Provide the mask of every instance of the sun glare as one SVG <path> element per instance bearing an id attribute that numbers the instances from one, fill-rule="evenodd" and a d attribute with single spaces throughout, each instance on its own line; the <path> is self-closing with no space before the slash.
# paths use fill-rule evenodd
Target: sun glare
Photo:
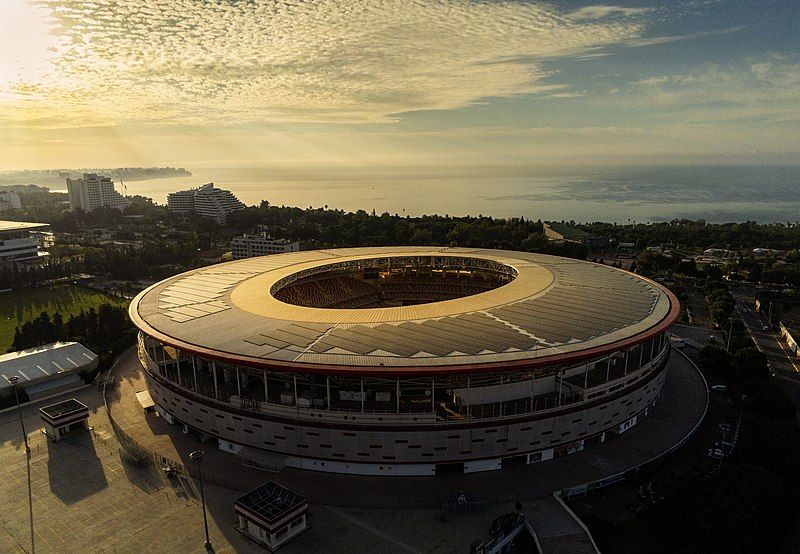
<path id="1" fill-rule="evenodd" d="M 34 82 L 44 75 L 55 52 L 56 40 L 50 33 L 46 20 L 46 11 L 27 0 L 1 0 L 0 5 L 0 92 L 10 92 L 14 85 Z"/>

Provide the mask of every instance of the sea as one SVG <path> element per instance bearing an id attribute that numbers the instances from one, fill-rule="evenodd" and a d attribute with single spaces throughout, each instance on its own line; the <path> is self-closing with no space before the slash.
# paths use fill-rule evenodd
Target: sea
<path id="1" fill-rule="evenodd" d="M 465 216 L 521 217 L 554 221 L 595 222 L 657 222 L 678 219 L 703 219 L 709 222 L 797 222 L 800 218 L 800 165 L 693 165 L 689 166 L 604 166 L 548 167 L 527 166 L 481 167 L 465 166 L 353 167 L 239 167 L 191 169 L 193 176 L 126 182 L 127 194 L 144 195 L 163 205 L 168 193 L 209 182 L 231 191 L 246 204 L 253 205 L 265 200 L 274 205 L 339 209 L 416 216 L 426 214 Z"/>

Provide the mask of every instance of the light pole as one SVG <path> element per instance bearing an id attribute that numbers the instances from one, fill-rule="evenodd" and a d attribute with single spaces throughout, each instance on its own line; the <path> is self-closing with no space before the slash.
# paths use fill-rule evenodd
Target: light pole
<path id="1" fill-rule="evenodd" d="M 728 334 L 727 341 L 726 352 L 730 352 L 731 339 L 733 327 L 733 323 L 734 323 L 733 317 L 731 317 L 730 320 L 730 326 Z"/>
<path id="2" fill-rule="evenodd" d="M 213 552 L 213 548 L 210 542 L 207 520 L 202 476 L 201 465 L 204 453 L 201 449 L 190 453 L 189 456 L 190 460 L 195 461 L 197 464 L 201 498 L 203 513 L 205 536 L 204 548 L 205 548 L 207 552 Z"/>
<path id="3" fill-rule="evenodd" d="M 21 428 L 25 446 L 26 456 L 27 479 L 29 506 L 30 540 L 32 554 L 35 554 L 35 545 L 32 502 L 31 462 L 31 450 L 28 441 L 23 418 L 22 409 L 19 400 L 17 384 L 18 380 L 18 376 L 11 376 L 9 379 L 13 386 L 17 408 L 19 416 Z"/>

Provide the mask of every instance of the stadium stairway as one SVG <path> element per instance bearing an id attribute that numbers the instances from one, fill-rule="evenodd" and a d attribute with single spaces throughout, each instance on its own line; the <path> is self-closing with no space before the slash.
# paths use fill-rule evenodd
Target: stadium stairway
<path id="1" fill-rule="evenodd" d="M 588 531 L 577 521 L 572 513 L 554 497 L 550 496 L 533 501 L 525 502 L 524 510 L 526 517 L 536 532 L 543 554 L 598 554 L 598 551 Z"/>

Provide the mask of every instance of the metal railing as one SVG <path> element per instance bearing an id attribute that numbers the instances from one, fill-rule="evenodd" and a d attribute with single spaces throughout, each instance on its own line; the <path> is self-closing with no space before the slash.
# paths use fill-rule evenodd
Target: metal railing
<path id="1" fill-rule="evenodd" d="M 546 397 L 536 396 L 534 404 L 528 399 L 505 400 L 501 409 L 498 402 L 470 405 L 467 413 L 458 412 L 459 417 L 438 417 L 435 412 L 372 410 L 366 411 L 343 409 L 307 408 L 264 401 L 252 397 L 232 395 L 224 391 L 213 391 L 208 387 L 200 387 L 170 378 L 150 356 L 140 335 L 139 346 L 139 357 L 142 364 L 153 379 L 167 381 L 171 387 L 197 395 L 222 406 L 260 414 L 329 422 L 346 421 L 355 424 L 389 423 L 428 424 L 432 425 L 454 423 L 472 420 L 491 422 L 531 413 L 552 414 L 568 409 L 573 411 L 583 405 L 587 405 L 613 393 L 624 391 L 650 375 L 658 373 L 667 362 L 669 351 L 668 343 L 662 351 L 641 367 L 617 379 L 588 390 L 594 391 L 590 399 L 585 396 L 586 391 L 564 394 L 550 406 Z M 540 397 L 544 400 L 544 409 L 540 408 Z M 468 409 L 462 404 L 461 409 Z"/>

